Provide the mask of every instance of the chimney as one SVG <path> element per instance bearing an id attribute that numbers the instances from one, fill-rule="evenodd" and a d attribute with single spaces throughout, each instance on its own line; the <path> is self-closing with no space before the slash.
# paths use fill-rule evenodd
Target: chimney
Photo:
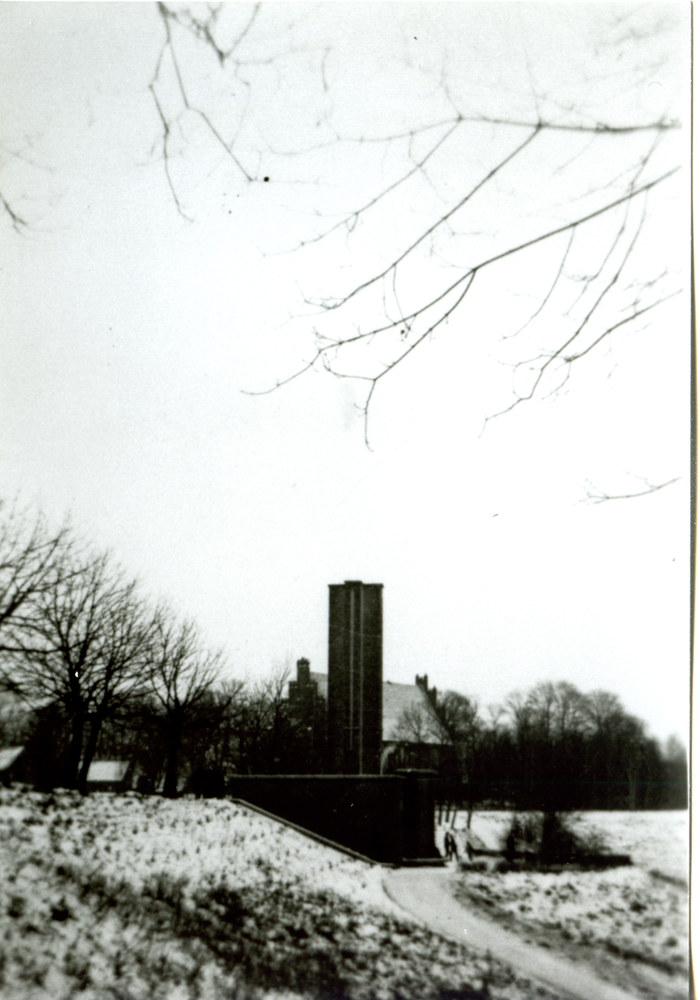
<path id="1" fill-rule="evenodd" d="M 415 683 L 425 694 L 435 709 L 437 700 L 437 688 L 435 687 L 429 690 L 428 683 L 428 675 L 426 674 L 422 676 L 418 675 L 415 676 Z"/>

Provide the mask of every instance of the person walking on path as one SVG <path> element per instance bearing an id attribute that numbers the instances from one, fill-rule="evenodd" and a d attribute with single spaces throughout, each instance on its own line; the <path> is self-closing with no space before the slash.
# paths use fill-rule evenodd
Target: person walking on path
<path id="1" fill-rule="evenodd" d="M 444 839 L 444 845 L 446 860 L 458 860 L 458 853 L 456 841 L 452 833 L 449 830 L 445 832 Z"/>

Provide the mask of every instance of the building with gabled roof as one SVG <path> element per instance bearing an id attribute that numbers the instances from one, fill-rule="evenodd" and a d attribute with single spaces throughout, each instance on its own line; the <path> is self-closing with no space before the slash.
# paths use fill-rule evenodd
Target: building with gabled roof
<path id="1" fill-rule="evenodd" d="M 446 741 L 446 735 L 436 713 L 436 690 L 427 690 L 427 675 L 424 677 L 416 676 L 414 685 L 385 681 L 383 687 L 383 718 L 382 735 L 383 743 L 395 741 L 441 745 Z"/>
<path id="2" fill-rule="evenodd" d="M 427 675 L 415 677 L 415 685 L 401 684 L 385 681 L 382 688 L 383 714 L 381 773 L 387 773 L 402 768 L 412 768 L 440 770 L 450 740 L 438 717 L 436 709 L 436 689 L 429 689 Z"/>
<path id="3" fill-rule="evenodd" d="M 381 687 L 381 744 L 379 773 L 390 773 L 402 767 L 439 770 L 450 741 L 436 714 L 436 689 L 428 689 L 428 677 L 416 676 L 414 684 L 404 684 L 383 680 Z M 289 705 L 294 712 L 307 715 L 319 701 L 328 702 L 328 675 L 311 671 L 309 661 L 304 658 L 297 661 L 297 678 L 289 682 Z"/>

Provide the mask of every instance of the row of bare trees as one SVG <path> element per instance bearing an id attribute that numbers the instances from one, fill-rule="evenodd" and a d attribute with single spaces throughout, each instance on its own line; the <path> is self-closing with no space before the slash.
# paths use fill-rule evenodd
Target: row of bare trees
<path id="1" fill-rule="evenodd" d="M 538 684 L 526 695 L 515 695 L 509 698 L 503 715 L 494 725 L 489 766 L 492 780 L 498 772 L 508 783 L 510 797 L 526 807 L 546 810 L 584 808 L 667 808 L 685 806 L 687 797 L 687 779 L 685 753 L 681 745 L 671 739 L 664 748 L 646 732 L 644 723 L 626 711 L 617 695 L 600 690 L 585 694 L 568 682 Z"/>
<path id="2" fill-rule="evenodd" d="M 25 745 L 32 781 L 45 787 L 61 786 L 86 790 L 90 766 L 94 759 L 120 759 L 136 765 L 145 788 L 162 787 L 165 795 L 175 795 L 185 781 L 197 790 L 215 792 L 232 773 L 280 773 L 321 771 L 325 763 L 325 705 L 318 703 L 312 721 L 298 716 L 290 708 L 287 698 L 288 665 L 277 666 L 269 678 L 251 686 L 226 678 L 224 651 L 208 647 L 194 621 L 180 617 L 164 603 L 150 601 L 137 580 L 128 575 L 108 552 L 96 552 L 81 542 L 69 525 L 53 531 L 44 518 L 4 507 L 0 509 L 0 746 Z"/>
<path id="3" fill-rule="evenodd" d="M 195 623 L 180 619 L 168 605 L 149 601 L 136 579 L 129 576 L 108 552 L 96 552 L 81 542 L 68 525 L 54 532 L 43 518 L 4 508 L 0 530 L 0 691 L 32 713 L 60 719 L 60 745 L 43 747 L 55 779 L 65 786 L 85 789 L 88 772 L 106 726 L 147 710 L 164 734 L 166 750 L 165 791 L 173 795 L 177 787 L 178 761 L 188 718 L 207 701 L 223 662 L 222 652 L 208 649 Z"/>
<path id="4" fill-rule="evenodd" d="M 454 692 L 438 693 L 435 702 L 434 734 L 448 747 L 442 762 L 443 776 L 466 782 L 473 801 L 489 800 L 495 803 L 548 812 L 584 808 L 673 808 L 687 805 L 687 763 L 684 747 L 673 737 L 663 747 L 646 733 L 644 723 L 627 712 L 616 695 L 600 690 L 585 694 L 569 682 L 542 682 L 528 692 L 511 694 L 503 705 L 490 707 L 488 721 L 481 716 L 476 701 Z M 420 739 L 416 726 L 426 727 L 426 714 L 418 720 L 407 713 L 400 726 L 405 741 Z"/>

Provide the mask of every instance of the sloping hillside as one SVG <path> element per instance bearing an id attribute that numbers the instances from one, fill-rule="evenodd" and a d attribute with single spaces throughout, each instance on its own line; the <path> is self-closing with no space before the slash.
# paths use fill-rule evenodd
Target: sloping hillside
<path id="1" fill-rule="evenodd" d="M 217 1000 L 225 998 L 302 998 L 402 1000 L 456 997 L 531 1000 L 533 989 L 502 964 L 441 938 L 405 918 L 383 893 L 380 868 L 349 858 L 232 802 L 98 794 L 83 798 L 67 791 L 46 795 L 14 789 L 0 790 L 0 932 L 5 947 L 0 972 L 0 995 L 15 1000 L 54 1000 L 58 997 L 133 1000 Z"/>

